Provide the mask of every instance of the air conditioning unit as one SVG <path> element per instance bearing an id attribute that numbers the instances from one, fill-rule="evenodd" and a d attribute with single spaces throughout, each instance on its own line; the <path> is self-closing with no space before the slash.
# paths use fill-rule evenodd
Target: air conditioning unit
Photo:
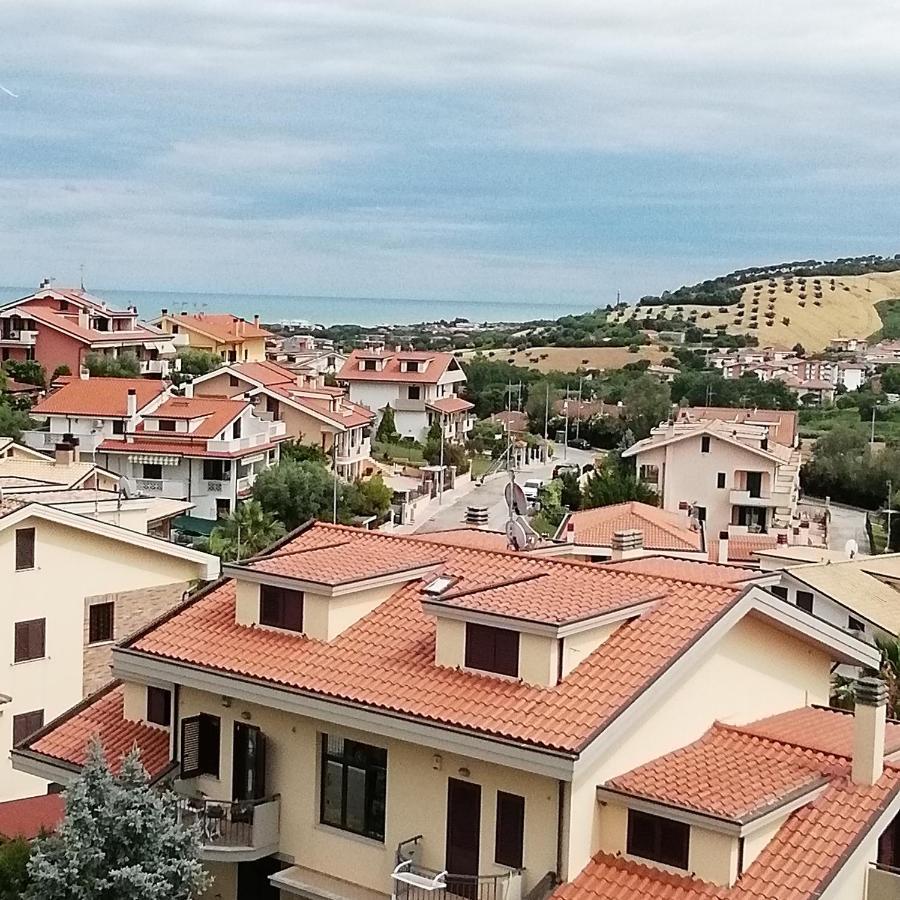
<path id="1" fill-rule="evenodd" d="M 9 340 L 18 340 L 21 334 L 20 330 L 9 330 Z"/>

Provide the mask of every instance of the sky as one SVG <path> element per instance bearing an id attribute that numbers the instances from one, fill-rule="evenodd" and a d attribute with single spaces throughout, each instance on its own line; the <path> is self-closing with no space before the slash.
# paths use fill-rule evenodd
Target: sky
<path id="1" fill-rule="evenodd" d="M 352 296 L 607 304 L 620 292 L 627 301 L 755 263 L 900 251 L 900 61 L 896 50 L 900 6 L 890 0 L 760 0 L 747 4 L 700 0 L 329 0 L 6 0 L 0 6 L 0 178 L 0 284 L 35 286 L 44 275 L 77 284 L 81 264 L 89 287 Z"/>

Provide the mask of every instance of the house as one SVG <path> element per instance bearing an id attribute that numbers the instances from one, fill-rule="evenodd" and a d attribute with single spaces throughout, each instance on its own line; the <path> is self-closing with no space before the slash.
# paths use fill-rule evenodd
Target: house
<path id="1" fill-rule="evenodd" d="M 0 503 L 0 582 L 4 587 L 0 629 L 3 657 L 7 662 L 0 684 L 0 748 L 0 800 L 11 800 L 45 792 L 47 780 L 12 771 L 8 749 L 78 702 L 82 697 L 110 679 L 111 645 L 180 602 L 184 594 L 198 582 L 215 578 L 220 570 L 218 558 L 153 537 L 47 505 L 21 501 L 16 497 L 5 497 Z"/>
<path id="2" fill-rule="evenodd" d="M 37 292 L 0 307 L 0 360 L 35 360 L 49 373 L 60 367 L 67 367 L 70 373 L 77 375 L 84 366 L 88 354 L 99 354 L 113 357 L 130 354 L 138 359 L 141 375 L 164 379 L 175 369 L 175 348 L 171 337 L 153 326 L 139 322 L 136 308 L 121 310 L 110 307 L 106 302 L 81 289 L 54 287 L 45 278 Z"/>
<path id="3" fill-rule="evenodd" d="M 318 446 L 333 462 L 337 475 L 351 481 L 360 477 L 371 454 L 371 436 L 374 414 L 371 410 L 349 401 L 344 390 L 324 385 L 322 377 L 296 374 L 275 363 L 269 361 L 261 363 L 239 363 L 215 370 L 193 381 L 194 396 L 247 397 L 262 414 L 284 423 L 287 438 L 302 444 Z"/>
<path id="4" fill-rule="evenodd" d="M 191 396 L 192 386 L 188 383 L 185 397 L 167 395 L 161 404 L 145 409 L 140 416 L 131 419 L 126 432 L 102 439 L 95 452 L 104 467 L 127 479 L 129 489 L 145 495 L 189 502 L 197 519 L 214 520 L 233 511 L 239 500 L 249 495 L 258 473 L 279 460 L 279 443 L 287 439 L 285 423 L 257 415 L 250 400 Z M 129 392 L 129 402 L 134 406 L 134 395 Z"/>
<path id="5" fill-rule="evenodd" d="M 348 386 L 350 400 L 375 412 L 378 417 L 388 404 L 394 411 L 396 429 L 401 436 L 422 440 L 434 421 L 440 421 L 446 440 L 462 441 L 471 429 L 473 404 L 459 397 L 456 391 L 467 379 L 459 362 L 451 353 L 424 351 L 353 350 L 338 376 L 338 381 Z"/>
<path id="6" fill-rule="evenodd" d="M 259 315 L 255 316 L 252 323 L 231 314 L 186 313 L 170 314 L 167 309 L 162 309 L 161 316 L 153 322 L 165 333 L 170 336 L 176 348 L 189 348 L 203 350 L 216 354 L 227 362 L 264 362 L 266 358 L 266 339 L 273 335 L 259 326 Z"/>
<path id="7" fill-rule="evenodd" d="M 295 335 L 271 342 L 267 349 L 267 359 L 293 371 L 313 375 L 336 375 L 347 361 L 347 355 L 335 349 L 332 342 L 314 339 L 312 335 Z"/>
<path id="8" fill-rule="evenodd" d="M 460 896 L 481 900 L 530 897 L 630 899 L 864 900 L 866 879 L 896 896 L 899 877 L 890 871 L 900 798 L 900 726 L 886 722 L 882 682 L 860 681 L 856 714 L 826 709 L 832 666 L 871 667 L 880 656 L 867 642 L 755 586 L 703 583 L 504 551 L 440 543 L 319 523 L 302 527 L 253 560 L 225 567 L 224 577 L 112 650 L 117 681 L 17 745 L 14 766 L 66 784 L 83 763 L 90 737 L 99 738 L 114 766 L 135 745 L 154 779 L 172 778 L 184 820 L 199 823 L 202 849 L 221 900 L 260 898 L 272 886 L 285 898 Z"/>
<path id="9" fill-rule="evenodd" d="M 796 414 L 777 411 L 728 410 L 722 419 L 716 418 L 717 413 L 707 411 L 692 416 L 689 410 L 682 410 L 677 421 L 654 428 L 649 436 L 624 451 L 623 458 L 635 459 L 639 478 L 658 492 L 662 508 L 672 512 L 690 508 L 705 523 L 706 533 L 714 537 L 771 533 L 780 532 L 792 540 L 799 496 L 800 453 L 796 447 L 783 441 L 794 440 Z"/>
<path id="10" fill-rule="evenodd" d="M 570 512 L 564 517 L 555 535 L 555 541 L 567 543 L 571 555 L 601 562 L 615 558 L 640 556 L 657 553 L 682 559 L 707 560 L 707 553 L 702 523 L 683 512 L 673 512 L 636 501 Z M 616 541 L 616 534 L 629 533 L 627 549 L 622 541 Z M 640 541 L 633 537 L 630 532 L 640 532 Z"/>

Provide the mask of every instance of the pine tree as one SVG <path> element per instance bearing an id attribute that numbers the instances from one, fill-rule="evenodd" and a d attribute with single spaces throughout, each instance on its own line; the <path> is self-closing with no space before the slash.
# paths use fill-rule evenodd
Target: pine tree
<path id="1" fill-rule="evenodd" d="M 98 742 L 93 741 L 82 773 L 67 790 L 65 819 L 55 834 L 37 841 L 27 868 L 31 881 L 24 900 L 190 900 L 200 895 L 209 885 L 209 878 L 199 861 L 199 837 L 196 830 L 176 821 L 177 798 L 171 791 L 153 789 L 136 750 L 124 759 L 120 775 L 111 774 Z"/>
<path id="2" fill-rule="evenodd" d="M 394 443 L 400 438 L 396 428 L 395 418 L 393 408 L 388 404 L 382 409 L 382 415 L 377 428 L 375 437 L 376 441 L 383 443 Z"/>

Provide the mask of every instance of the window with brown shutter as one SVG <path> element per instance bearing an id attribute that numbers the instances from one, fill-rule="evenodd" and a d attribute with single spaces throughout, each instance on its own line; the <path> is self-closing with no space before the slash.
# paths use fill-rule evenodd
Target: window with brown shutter
<path id="1" fill-rule="evenodd" d="M 13 745 L 15 746 L 43 727 L 44 723 L 44 710 L 37 710 L 13 716 Z"/>
<path id="2" fill-rule="evenodd" d="M 472 623 L 466 623 L 465 667 L 479 670 L 517 677 L 519 657 L 519 634 L 515 631 Z"/>
<path id="3" fill-rule="evenodd" d="M 90 605 L 89 611 L 89 644 L 114 640 L 114 602 L 109 602 Z"/>
<path id="4" fill-rule="evenodd" d="M 15 531 L 15 566 L 17 571 L 22 570 L 33 569 L 35 564 L 35 528 L 22 528 Z"/>
<path id="5" fill-rule="evenodd" d="M 261 585 L 260 592 L 260 624 L 299 632 L 303 631 L 303 592 L 269 585 Z"/>
<path id="6" fill-rule="evenodd" d="M 215 777 L 219 777 L 220 735 L 220 721 L 218 717 L 206 714 L 183 719 L 181 723 L 181 778 L 190 778 L 205 774 Z"/>
<path id="7" fill-rule="evenodd" d="M 523 858 L 524 824 L 525 798 L 520 796 L 498 790 L 497 799 L 495 845 L 495 863 L 517 869 L 522 868 Z"/>
<path id="8" fill-rule="evenodd" d="M 688 869 L 689 861 L 690 828 L 687 824 L 651 814 L 629 809 L 628 816 L 626 852 L 631 855 L 654 861 L 681 869 Z"/>
<path id="9" fill-rule="evenodd" d="M 171 719 L 171 692 L 165 689 L 153 686 L 147 686 L 147 711 L 146 718 L 148 722 L 164 726 L 169 726 Z"/>
<path id="10" fill-rule="evenodd" d="M 15 623 L 14 630 L 14 663 L 22 662 L 45 657 L 45 619 L 41 619 L 29 620 Z"/>

